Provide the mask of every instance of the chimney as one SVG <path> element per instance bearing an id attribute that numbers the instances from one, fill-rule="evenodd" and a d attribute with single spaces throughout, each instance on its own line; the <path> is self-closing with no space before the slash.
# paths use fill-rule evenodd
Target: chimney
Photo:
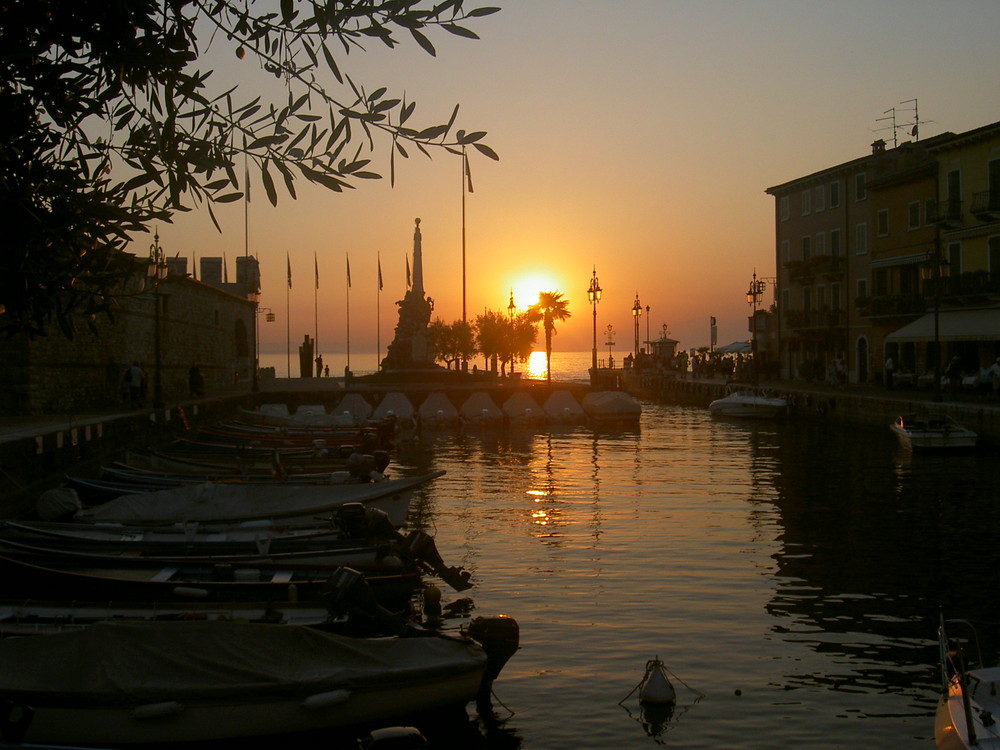
<path id="1" fill-rule="evenodd" d="M 872 154 L 876 155 L 884 153 L 886 149 L 886 143 L 883 139 L 878 139 L 872 143 Z"/>
<path id="2" fill-rule="evenodd" d="M 204 257 L 200 259 L 200 274 L 202 282 L 213 285 L 220 285 L 222 282 L 222 265 L 223 259 L 220 257 Z"/>
<path id="3" fill-rule="evenodd" d="M 172 258 L 166 258 L 165 260 L 168 270 L 168 274 L 174 276 L 187 276 L 187 257 L 174 257 Z"/>

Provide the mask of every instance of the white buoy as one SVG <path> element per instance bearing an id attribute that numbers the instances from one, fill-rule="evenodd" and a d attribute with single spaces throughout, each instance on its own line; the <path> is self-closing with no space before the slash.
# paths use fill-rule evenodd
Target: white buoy
<path id="1" fill-rule="evenodd" d="M 657 705 L 673 704 L 676 700 L 676 693 L 666 674 L 665 666 L 657 657 L 647 662 L 646 673 L 643 679 L 640 690 L 640 702 L 644 704 Z"/>

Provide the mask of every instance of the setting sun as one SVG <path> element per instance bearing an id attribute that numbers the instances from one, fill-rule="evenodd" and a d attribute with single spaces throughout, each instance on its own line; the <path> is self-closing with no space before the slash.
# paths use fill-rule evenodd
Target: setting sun
<path id="1" fill-rule="evenodd" d="M 518 311 L 523 311 L 538 302 L 539 294 L 543 292 L 560 291 L 560 283 L 549 273 L 542 271 L 537 271 L 524 274 L 520 276 L 512 282 L 512 291 L 515 305 Z"/>

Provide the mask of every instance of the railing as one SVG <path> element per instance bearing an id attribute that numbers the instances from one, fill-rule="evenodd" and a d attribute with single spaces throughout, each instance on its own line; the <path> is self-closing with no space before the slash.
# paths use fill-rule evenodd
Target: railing
<path id="1" fill-rule="evenodd" d="M 963 220 L 962 209 L 962 201 L 954 200 L 947 200 L 945 201 L 935 201 L 930 203 L 928 214 L 928 221 L 932 223 L 936 223 L 952 225 L 961 224 Z"/>
<path id="2" fill-rule="evenodd" d="M 797 281 L 813 277 L 817 275 L 836 276 L 844 273 L 845 262 L 843 257 L 838 255 L 823 254 L 814 256 L 807 260 L 803 261 L 787 262 L 785 266 L 792 281 Z"/>
<path id="3" fill-rule="evenodd" d="M 833 328 L 845 325 L 846 317 L 844 310 L 789 310 L 784 313 L 784 323 L 793 329 L 816 328 Z"/>
<path id="4" fill-rule="evenodd" d="M 971 209 L 971 213 L 978 217 L 991 218 L 995 218 L 1000 215 L 1000 190 L 989 190 L 980 192 L 974 193 Z"/>

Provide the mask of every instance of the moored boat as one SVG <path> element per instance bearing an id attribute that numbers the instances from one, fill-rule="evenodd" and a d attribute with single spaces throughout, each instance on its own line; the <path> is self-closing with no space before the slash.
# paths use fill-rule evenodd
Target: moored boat
<path id="1" fill-rule="evenodd" d="M 212 622 L 180 622 L 100 623 L 80 631 L 39 638 L 0 639 L 0 700 L 29 712 L 32 718 L 21 728 L 24 741 L 36 743 L 151 744 L 268 736 L 356 725 L 466 703 L 484 694 L 499 672 L 486 647 L 470 637 L 456 638 L 427 634 L 423 637 L 349 638 L 299 626 Z M 509 657 L 516 648 L 516 622 L 504 617 L 514 627 L 469 629 L 500 633 L 499 649 Z"/>
<path id="2" fill-rule="evenodd" d="M 731 383 L 727 387 L 725 396 L 714 400 L 709 405 L 709 411 L 713 416 L 764 419 L 772 419 L 783 416 L 787 413 L 788 403 L 785 399 L 772 395 L 763 389 L 749 384 Z"/>
<path id="3" fill-rule="evenodd" d="M 995 717 L 1000 716 L 1000 667 L 986 667 L 968 668 L 965 651 L 950 640 L 943 619 L 938 631 L 941 665 L 942 690 L 935 713 L 934 737 L 937 750 L 998 750 L 1000 746 L 1000 726 Z M 949 624 L 960 624 L 971 628 L 971 623 L 950 619 Z M 983 662 L 977 654 L 978 664 Z"/>
<path id="4" fill-rule="evenodd" d="M 909 413 L 899 416 L 889 428 L 896 435 L 902 447 L 914 450 L 925 450 L 974 449 L 979 438 L 975 432 L 959 424 L 948 415 L 920 415 Z"/>

